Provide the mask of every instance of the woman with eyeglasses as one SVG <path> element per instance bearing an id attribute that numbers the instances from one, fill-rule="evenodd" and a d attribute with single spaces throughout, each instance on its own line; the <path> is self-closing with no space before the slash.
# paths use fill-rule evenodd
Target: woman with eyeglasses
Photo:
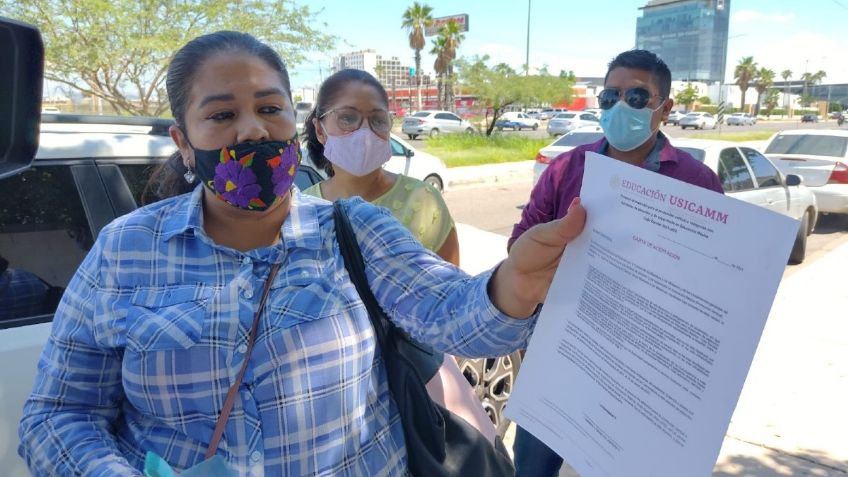
<path id="1" fill-rule="evenodd" d="M 459 246 L 454 222 L 440 193 L 430 185 L 414 178 L 389 172 L 381 167 L 392 157 L 390 136 L 393 120 L 388 108 L 388 95 L 376 78 L 362 70 L 344 69 L 327 78 L 320 88 L 316 107 L 305 122 L 306 145 L 310 158 L 316 166 L 325 170 L 329 178 L 310 188 L 304 192 L 332 201 L 337 199 L 358 196 L 374 204 L 387 208 L 427 248 L 454 265 L 459 265 Z"/>
<path id="2" fill-rule="evenodd" d="M 315 108 L 305 121 L 306 148 L 313 163 L 327 173 L 329 178 L 307 189 L 304 193 L 332 201 L 357 196 L 389 210 L 396 219 L 403 224 L 422 245 L 450 263 L 459 266 L 459 246 L 453 219 L 439 191 L 420 180 L 386 171 L 381 166 L 391 158 L 390 137 L 393 119 L 388 110 L 388 96 L 384 88 L 374 76 L 362 70 L 344 69 L 328 77 L 321 86 Z M 452 357 L 446 354 L 438 371 L 428 382 L 428 391 L 436 401 L 463 417 L 494 442 L 496 431 Z"/>
<path id="3" fill-rule="evenodd" d="M 301 156 L 286 64 L 273 49 L 245 33 L 217 32 L 193 39 L 175 53 L 167 70 L 166 88 L 175 122 L 169 131 L 178 151 L 163 165 L 160 190 L 167 196 L 189 185 L 190 190 L 134 211 L 105 226 L 62 296 L 18 430 L 20 452 L 34 476 L 157 476 L 193 468 L 194 475 L 287 476 L 407 476 L 407 453 L 397 405 L 390 397 L 386 371 L 369 317 L 338 252 L 331 203 L 301 194 L 293 184 Z M 577 200 L 566 219 L 536 227 L 514 245 L 511 254 L 494 269 L 472 278 L 429 252 L 389 213 L 360 199 L 341 200 L 362 251 L 369 287 L 392 321 L 416 339 L 445 352 L 467 356 L 504 355 L 526 344 L 566 244 L 582 231 L 586 213 Z"/>
<path id="4" fill-rule="evenodd" d="M 684 151 L 673 147 L 666 136 L 659 130 L 661 122 L 666 119 L 674 103 L 670 97 L 671 73 L 666 64 L 654 53 L 644 50 L 629 50 L 618 55 L 609 63 L 603 89 L 597 97 L 601 111 L 600 123 L 605 136 L 595 143 L 577 147 L 554 158 L 542 174 L 508 242 L 508 249 L 514 249 L 521 237 L 535 226 L 564 217 L 570 202 L 580 195 L 587 151 L 593 151 L 636 166 L 720 193 L 724 193 L 720 181 L 713 171 Z M 543 443 L 519 426 L 514 441 L 514 452 L 517 477 L 554 477 L 558 475 L 564 460 Z"/>

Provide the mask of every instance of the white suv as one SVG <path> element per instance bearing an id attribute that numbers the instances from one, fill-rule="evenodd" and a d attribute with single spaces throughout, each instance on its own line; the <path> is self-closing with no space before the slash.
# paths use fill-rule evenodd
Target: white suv
<path id="1" fill-rule="evenodd" d="M 411 141 L 422 135 L 427 135 L 434 137 L 442 133 L 454 133 L 458 132 L 473 133 L 475 132 L 474 128 L 471 123 L 448 111 L 430 110 L 425 110 L 414 113 L 404 118 L 402 125 L 402 132 L 408 136 Z"/>

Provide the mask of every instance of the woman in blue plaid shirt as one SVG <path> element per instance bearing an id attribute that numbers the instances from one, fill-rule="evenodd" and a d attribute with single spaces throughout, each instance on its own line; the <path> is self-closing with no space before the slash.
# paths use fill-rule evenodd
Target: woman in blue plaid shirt
<path id="1" fill-rule="evenodd" d="M 167 89 L 176 125 L 169 131 L 180 151 L 166 164 L 164 186 L 191 191 L 137 210 L 105 227 L 68 287 L 56 313 L 52 333 L 39 362 L 39 372 L 19 427 L 20 449 L 34 475 L 140 476 L 147 451 L 157 454 L 178 471 L 202 462 L 228 391 L 244 361 L 251 324 L 272 265 L 280 265 L 258 325 L 255 344 L 216 453 L 242 476 L 302 476 L 306 475 L 393 476 L 407 473 L 403 434 L 368 317 L 338 253 L 330 202 L 300 194 L 291 184 L 300 158 L 289 81 L 283 62 L 273 50 L 244 33 L 219 32 L 194 39 L 176 53 L 168 70 Z M 472 278 L 427 251 L 390 214 L 355 197 L 345 203 L 363 253 L 370 287 L 393 321 L 417 339 L 450 354 L 473 357 L 502 355 L 525 346 L 535 323 L 537 304 L 544 299 L 565 244 L 582 230 L 586 212 L 576 202 L 567 218 L 530 229 L 513 245 L 509 257 L 494 270 Z"/>

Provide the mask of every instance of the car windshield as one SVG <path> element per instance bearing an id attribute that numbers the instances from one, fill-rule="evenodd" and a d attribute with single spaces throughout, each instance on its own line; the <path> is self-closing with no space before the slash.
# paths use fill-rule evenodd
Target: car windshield
<path id="1" fill-rule="evenodd" d="M 414 114 L 413 113 L 413 117 L 426 117 L 430 115 L 430 113 L 428 112 L 418 112 Z"/>
<path id="2" fill-rule="evenodd" d="M 569 119 L 574 118 L 576 114 L 574 113 L 559 113 L 553 118 L 556 119 Z"/>
<path id="3" fill-rule="evenodd" d="M 574 132 L 576 133 L 566 134 L 551 145 L 553 146 L 577 146 L 594 142 L 595 142 L 604 136 L 602 132 Z"/>
<path id="4" fill-rule="evenodd" d="M 680 147 L 678 148 L 690 154 L 694 158 L 700 162 L 704 162 L 705 158 L 705 150 L 691 147 Z"/>
<path id="5" fill-rule="evenodd" d="M 702 114 L 700 113 L 690 113 L 685 116 L 687 117 L 698 117 Z"/>
<path id="6" fill-rule="evenodd" d="M 838 157 L 845 157 L 846 151 L 848 147 L 848 137 L 823 135 L 792 135 L 786 134 L 776 136 L 767 147 L 766 154 L 799 154 Z"/>

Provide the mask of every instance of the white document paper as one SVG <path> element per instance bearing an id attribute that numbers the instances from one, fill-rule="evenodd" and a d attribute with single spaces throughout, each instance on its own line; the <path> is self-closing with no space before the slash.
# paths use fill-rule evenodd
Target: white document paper
<path id="1" fill-rule="evenodd" d="M 655 477 L 710 476 L 784 270 L 799 223 L 777 213 L 593 153 L 587 154 L 581 197 L 588 214 L 585 231 L 568 246 L 553 281 L 505 414 L 551 447 L 584 477 L 650 476 Z"/>

